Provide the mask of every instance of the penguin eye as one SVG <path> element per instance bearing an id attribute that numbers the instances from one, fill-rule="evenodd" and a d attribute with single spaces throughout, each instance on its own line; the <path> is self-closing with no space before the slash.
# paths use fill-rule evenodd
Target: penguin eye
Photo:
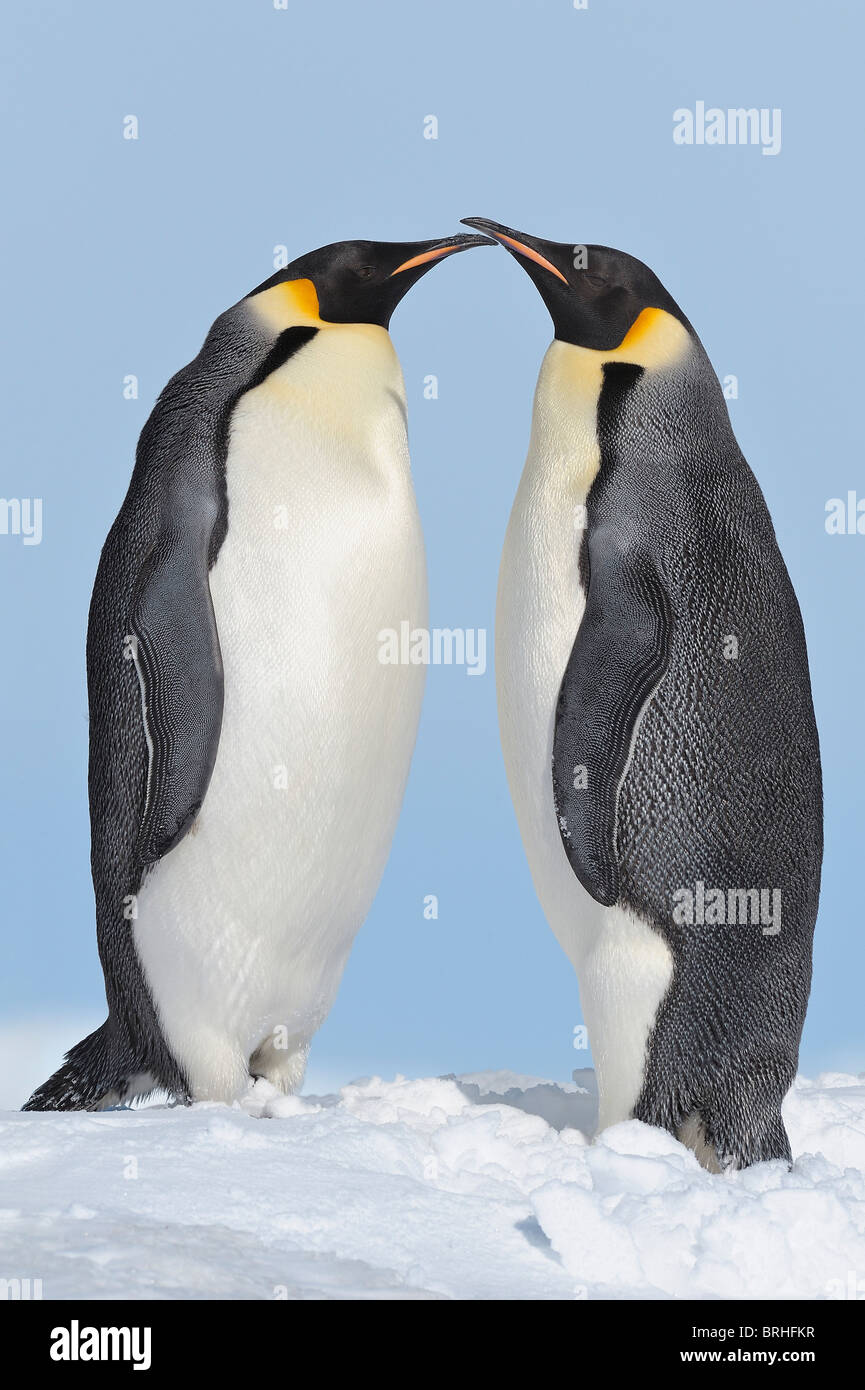
<path id="1" fill-rule="evenodd" d="M 607 282 L 604 277 L 586 272 L 583 272 L 582 278 L 582 282 L 592 289 L 599 290 L 607 287 Z"/>
<path id="2" fill-rule="evenodd" d="M 375 267 L 367 265 L 357 267 L 353 270 L 356 276 L 361 279 L 370 279 L 375 273 Z"/>

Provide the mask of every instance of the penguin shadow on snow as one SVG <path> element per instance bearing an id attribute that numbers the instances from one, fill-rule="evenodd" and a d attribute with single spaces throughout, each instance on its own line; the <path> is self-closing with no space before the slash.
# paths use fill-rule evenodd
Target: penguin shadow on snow
<path id="1" fill-rule="evenodd" d="M 540 1083 L 525 1089 L 511 1087 L 503 1091 L 481 1091 L 479 1084 L 468 1079 L 450 1077 L 465 1097 L 474 1105 L 504 1105 L 541 1118 L 557 1132 L 570 1128 L 578 1129 L 591 1141 L 597 1127 L 599 1101 L 595 1073 L 591 1068 L 573 1071 L 573 1089 L 551 1082 Z M 528 1216 L 516 1222 L 515 1227 L 524 1237 L 528 1243 L 560 1266 L 562 1258 L 554 1251 L 550 1240 L 535 1216 Z"/>
<path id="2" fill-rule="evenodd" d="M 505 1105 L 542 1118 L 550 1127 L 559 1132 L 566 1128 L 579 1129 L 589 1141 L 595 1134 L 598 1116 L 598 1094 L 594 1071 L 590 1069 L 578 1069 L 573 1072 L 574 1089 L 567 1089 L 562 1085 L 550 1082 L 539 1083 L 524 1090 L 515 1086 L 503 1091 L 481 1091 L 480 1085 L 467 1078 L 448 1076 L 442 1079 L 452 1080 L 464 1096 L 474 1105 Z"/>
<path id="3" fill-rule="evenodd" d="M 451 1074 L 444 1075 L 439 1079 L 452 1081 L 471 1104 L 481 1106 L 504 1105 L 541 1118 L 558 1133 L 567 1128 L 579 1129 L 590 1141 L 596 1131 L 598 1112 L 598 1093 L 593 1069 L 578 1069 L 573 1072 L 573 1089 L 551 1082 L 538 1083 L 525 1090 L 515 1086 L 502 1091 L 490 1090 L 482 1091 L 479 1083 Z M 250 1085 L 249 1092 L 239 1100 L 240 1107 L 253 1118 L 272 1118 L 268 1101 L 288 1099 L 266 1082 L 259 1081 Z M 159 1092 L 144 1101 L 119 1103 L 105 1108 L 102 1113 L 113 1113 L 145 1109 L 187 1109 L 186 1103 L 172 1100 L 165 1092 Z M 338 1091 L 322 1094 L 304 1094 L 298 1101 L 324 1109 L 337 1108 L 342 1098 Z M 368 1078 L 359 1078 L 351 1084 L 361 1084 Z"/>

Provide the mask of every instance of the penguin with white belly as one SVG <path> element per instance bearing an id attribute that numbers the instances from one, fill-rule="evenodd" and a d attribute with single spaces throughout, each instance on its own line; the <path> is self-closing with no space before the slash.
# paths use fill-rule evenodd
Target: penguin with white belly
<path id="1" fill-rule="evenodd" d="M 791 1156 L 780 1105 L 794 1077 L 808 994 L 822 855 L 822 798 L 818 743 L 801 615 L 760 488 L 736 443 L 720 387 L 695 330 L 650 269 L 635 258 L 610 248 L 549 242 L 482 218 L 466 223 L 497 239 L 527 271 L 551 313 L 555 334 L 538 379 L 529 452 L 507 529 L 499 580 L 496 622 L 496 671 L 501 735 L 510 787 L 536 890 L 551 926 L 575 967 L 598 1080 L 601 1128 L 632 1117 L 666 1128 L 694 1148 L 706 1167 L 723 1170 Z"/>
<path id="2" fill-rule="evenodd" d="M 289 1092 L 301 1082 L 310 1040 L 331 1006 L 350 947 L 377 890 L 400 808 L 421 709 L 424 667 L 379 662 L 380 630 L 427 624 L 427 592 L 423 540 L 410 474 L 403 376 L 387 330 L 392 311 L 409 288 L 438 261 L 488 239 L 462 233 L 446 239 L 408 243 L 344 242 L 304 255 L 217 318 L 197 358 L 168 382 L 141 434 L 131 486 L 103 549 L 91 604 L 87 648 L 90 725 L 89 785 L 98 942 L 110 1012 L 106 1023 L 70 1050 L 64 1065 L 30 1098 L 24 1109 L 95 1109 L 162 1088 L 181 1100 L 233 1100 L 258 1076 Z"/>

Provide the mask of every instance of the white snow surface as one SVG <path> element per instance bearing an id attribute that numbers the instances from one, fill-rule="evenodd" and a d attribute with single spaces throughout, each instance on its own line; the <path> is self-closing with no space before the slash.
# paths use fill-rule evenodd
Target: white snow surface
<path id="1" fill-rule="evenodd" d="M 463 1077 L 356 1081 L 332 1095 L 285 1098 L 258 1081 L 241 1105 L 152 1106 L 92 1114 L 0 1113 L 0 1278 L 41 1279 L 44 1298 L 415 1299 L 755 1298 L 818 1299 L 849 1297 L 865 1270 L 865 1076 L 823 1074 L 816 1082 L 799 1078 L 784 1107 L 796 1163 L 766 1163 L 730 1176 L 711 1175 L 669 1134 L 631 1120 L 589 1142 L 596 1104 L 592 1072 L 579 1072 L 568 1086 L 492 1071 Z"/>

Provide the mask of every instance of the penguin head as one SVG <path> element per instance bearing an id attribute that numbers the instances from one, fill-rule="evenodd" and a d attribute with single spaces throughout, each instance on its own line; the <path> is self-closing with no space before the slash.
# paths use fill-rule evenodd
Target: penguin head
<path id="1" fill-rule="evenodd" d="M 388 328 L 392 313 L 407 291 L 437 262 L 453 254 L 474 246 L 496 244 L 485 236 L 470 234 L 456 234 L 447 238 L 410 242 L 349 241 L 331 244 L 302 256 L 253 291 L 253 296 L 282 284 L 302 284 L 313 287 L 314 297 L 309 291 L 307 297 L 315 306 L 315 316 L 323 323 L 363 323 Z"/>
<path id="2" fill-rule="evenodd" d="M 679 320 L 690 334 L 694 332 L 671 296 L 648 266 L 629 254 L 599 245 L 578 246 L 550 241 L 514 230 L 485 218 L 466 218 L 463 223 L 485 231 L 513 255 L 534 282 L 552 317 L 556 338 L 579 347 L 608 351 L 619 348 L 642 313 L 648 309 L 660 309 Z"/>

